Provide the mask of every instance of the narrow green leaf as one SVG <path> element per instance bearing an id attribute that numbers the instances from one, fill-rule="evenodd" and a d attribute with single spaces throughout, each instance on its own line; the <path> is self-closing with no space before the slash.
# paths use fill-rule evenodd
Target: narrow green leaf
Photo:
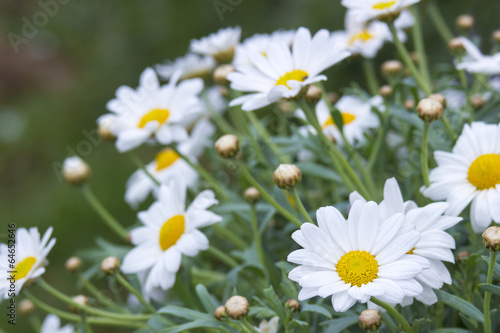
<path id="1" fill-rule="evenodd" d="M 342 317 L 325 322 L 324 324 L 330 323 L 330 324 L 325 331 L 325 333 L 335 333 L 340 332 L 345 329 L 353 325 L 358 323 L 359 319 L 358 315 L 354 316 L 352 316 Z"/>
<path id="2" fill-rule="evenodd" d="M 272 308 L 272 310 L 276 312 L 282 322 L 286 322 L 287 313 L 286 312 L 283 304 L 274 290 L 274 289 L 271 285 L 271 287 L 264 290 L 264 294 L 267 300 L 270 304 Z"/>
<path id="3" fill-rule="evenodd" d="M 500 264 L 496 263 L 495 262 L 494 269 L 494 273 L 496 276 L 500 278 Z M 481 257 L 486 264 L 487 265 L 489 265 L 489 257 L 487 256 L 481 256 Z"/>
<path id="4" fill-rule="evenodd" d="M 219 328 L 220 324 L 220 323 L 214 320 L 206 321 L 208 320 L 195 320 L 195 321 L 167 328 L 161 331 L 163 333 L 172 333 L 185 332 L 191 329 L 198 328 Z"/>
<path id="5" fill-rule="evenodd" d="M 210 314 L 214 313 L 217 306 L 213 299 L 210 295 L 205 286 L 199 283 L 196 287 L 196 291 L 206 311 Z"/>
<path id="6" fill-rule="evenodd" d="M 331 313 L 323 307 L 319 305 L 313 304 L 306 304 L 302 307 L 302 311 L 300 312 L 312 312 L 320 314 L 330 319 L 332 319 Z"/>
<path id="7" fill-rule="evenodd" d="M 339 110 L 337 109 L 335 109 L 331 111 L 331 115 L 336 127 L 338 128 L 341 133 L 343 131 L 343 127 L 344 125 L 342 116 Z"/>
<path id="8" fill-rule="evenodd" d="M 430 331 L 430 333 L 469 333 L 472 331 L 460 328 L 440 328 L 442 329 L 438 329 Z"/>
<path id="9" fill-rule="evenodd" d="M 482 323 L 484 321 L 484 317 L 480 310 L 479 310 L 473 305 L 461 298 L 441 290 L 435 290 L 436 295 L 437 295 L 439 300 L 462 313 Z"/>
<path id="10" fill-rule="evenodd" d="M 171 315 L 180 318 L 182 318 L 190 320 L 212 320 L 213 318 L 212 316 L 201 312 L 177 306 L 172 305 L 168 305 L 158 310 L 158 313 L 162 313 Z"/>

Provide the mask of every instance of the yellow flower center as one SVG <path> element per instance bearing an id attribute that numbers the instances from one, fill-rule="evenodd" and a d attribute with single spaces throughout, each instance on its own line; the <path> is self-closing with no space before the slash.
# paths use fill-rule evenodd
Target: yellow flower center
<path id="1" fill-rule="evenodd" d="M 17 264 L 14 270 L 17 273 L 14 273 L 15 279 L 16 281 L 26 277 L 31 270 L 33 266 L 36 262 L 36 258 L 34 257 L 27 257 Z"/>
<path id="2" fill-rule="evenodd" d="M 407 254 L 414 254 L 414 252 L 412 252 L 416 249 L 415 248 L 414 246 L 411 250 L 406 253 Z"/>
<path id="3" fill-rule="evenodd" d="M 373 9 L 380 10 L 382 10 L 390 8 L 397 2 L 397 0 L 394 0 L 390 1 L 382 1 L 377 3 L 373 5 Z"/>
<path id="4" fill-rule="evenodd" d="M 346 125 L 350 123 L 356 119 L 356 116 L 350 113 L 341 113 L 342 118 L 343 122 L 343 125 Z M 335 126 L 335 123 L 332 117 L 330 116 L 324 123 L 322 126 L 322 129 L 324 129 L 329 126 Z"/>
<path id="5" fill-rule="evenodd" d="M 486 154 L 480 156 L 473 162 L 469 168 L 468 173 L 468 179 L 470 183 L 480 190 L 488 189 L 494 187 L 498 184 L 500 184 L 500 155 L 496 154 Z"/>
<path id="6" fill-rule="evenodd" d="M 355 43 L 356 41 L 360 41 L 365 42 L 373 38 L 374 36 L 366 29 L 354 35 L 350 38 L 349 43 L 351 45 Z"/>
<path id="7" fill-rule="evenodd" d="M 146 124 L 152 121 L 158 121 L 161 125 L 165 123 L 168 119 L 170 114 L 169 110 L 165 109 L 153 109 L 142 117 L 138 125 L 139 128 L 143 128 L 147 125 Z"/>
<path id="8" fill-rule="evenodd" d="M 156 164 L 156 171 L 159 171 L 169 167 L 179 158 L 179 156 L 174 150 L 170 148 L 166 148 L 157 154 L 155 158 Z"/>
<path id="9" fill-rule="evenodd" d="M 378 263 L 373 255 L 366 251 L 351 251 L 343 255 L 336 265 L 337 272 L 340 278 L 347 284 L 355 285 L 359 287 L 372 281 L 377 278 L 378 268 Z"/>
<path id="10" fill-rule="evenodd" d="M 160 247 L 164 251 L 176 244 L 183 234 L 185 230 L 185 219 L 183 215 L 176 215 L 171 218 L 164 223 L 160 231 L 159 240 Z"/>
<path id="11" fill-rule="evenodd" d="M 297 69 L 287 73 L 279 78 L 277 82 L 276 81 L 276 86 L 280 85 L 284 85 L 290 89 L 292 89 L 288 86 L 287 82 L 291 80 L 293 80 L 303 82 L 308 78 L 309 74 L 306 72 L 302 70 Z"/>

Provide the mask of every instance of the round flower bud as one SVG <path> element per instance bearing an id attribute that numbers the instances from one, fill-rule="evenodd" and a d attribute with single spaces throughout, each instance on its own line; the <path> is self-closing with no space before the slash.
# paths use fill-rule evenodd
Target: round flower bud
<path id="1" fill-rule="evenodd" d="M 62 171 L 63 177 L 68 184 L 76 185 L 80 185 L 87 181 L 90 176 L 90 169 L 89 165 L 80 158 L 76 156 L 68 158 L 64 161 Z"/>
<path id="2" fill-rule="evenodd" d="M 415 104 L 414 100 L 406 100 L 404 103 L 404 108 L 409 111 L 411 111 L 415 108 Z"/>
<path id="3" fill-rule="evenodd" d="M 229 82 L 227 78 L 228 74 L 229 74 L 235 71 L 235 69 L 232 65 L 228 64 L 224 64 L 217 67 L 214 72 L 213 77 L 215 83 L 222 85 L 228 84 Z"/>
<path id="4" fill-rule="evenodd" d="M 500 227 L 498 226 L 494 226 L 487 228 L 482 235 L 483 240 L 483 244 L 484 244 L 486 248 L 492 251 L 497 252 L 500 250 Z"/>
<path id="5" fill-rule="evenodd" d="M 221 51 L 215 54 L 213 54 L 213 58 L 219 63 L 222 64 L 229 63 L 233 60 L 235 52 L 235 48 L 233 47 L 230 48 L 222 51 Z"/>
<path id="6" fill-rule="evenodd" d="M 106 274 L 110 274 L 118 270 L 120 266 L 120 262 L 118 258 L 111 256 L 106 258 L 101 262 L 101 266 L 100 267 L 102 272 Z"/>
<path id="7" fill-rule="evenodd" d="M 496 30 L 492 32 L 492 37 L 494 41 L 494 42 L 499 43 L 500 43 L 500 30 Z"/>
<path id="8" fill-rule="evenodd" d="M 460 38 L 454 38 L 448 42 L 448 47 L 449 51 L 453 54 L 459 55 L 464 53 L 465 52 L 465 48 Z"/>
<path id="9" fill-rule="evenodd" d="M 377 310 L 371 309 L 367 309 L 362 312 L 359 317 L 359 323 L 361 327 L 365 330 L 377 330 L 382 324 L 382 319 L 380 314 Z"/>
<path id="10" fill-rule="evenodd" d="M 457 261 L 459 262 L 463 262 L 470 257 L 471 253 L 468 251 L 462 251 L 457 254 Z"/>
<path id="11" fill-rule="evenodd" d="M 35 306 L 31 300 L 27 299 L 23 299 L 19 304 L 19 311 L 21 315 L 27 315 L 31 313 L 35 308 Z"/>
<path id="12" fill-rule="evenodd" d="M 73 302 L 74 302 L 81 305 L 88 305 L 88 299 L 86 296 L 82 295 L 77 295 L 72 298 Z M 79 312 L 79 308 L 73 305 L 69 305 L 70 312 L 71 311 L 77 313 Z"/>
<path id="13" fill-rule="evenodd" d="M 218 321 L 222 320 L 222 318 L 227 316 L 227 315 L 226 311 L 225 306 L 220 305 L 222 306 L 217 307 L 215 311 L 214 310 L 214 315 L 215 319 L 220 320 Z"/>
<path id="14" fill-rule="evenodd" d="M 338 94 L 334 92 L 327 92 L 326 94 L 326 98 L 327 98 L 331 105 L 336 104 L 340 97 L 339 94 Z"/>
<path id="15" fill-rule="evenodd" d="M 301 170 L 297 166 L 290 164 L 281 164 L 274 172 L 274 181 L 277 186 L 282 189 L 289 189 L 294 187 L 301 181 L 302 175 Z"/>
<path id="16" fill-rule="evenodd" d="M 379 92 L 380 95 L 384 98 L 389 98 L 392 93 L 392 87 L 388 85 L 383 85 L 385 86 L 380 87 Z"/>
<path id="17" fill-rule="evenodd" d="M 243 318 L 248 314 L 249 310 L 249 303 L 247 299 L 245 297 L 241 296 L 233 296 L 227 300 L 225 304 L 225 309 L 227 314 L 230 318 L 238 320 L 239 319 Z"/>
<path id="18" fill-rule="evenodd" d="M 248 187 L 244 192 L 244 198 L 247 202 L 254 203 L 258 202 L 260 199 L 260 194 L 258 190 L 254 187 Z"/>
<path id="19" fill-rule="evenodd" d="M 108 141 L 113 141 L 117 138 L 116 137 L 111 131 L 111 127 L 113 123 L 115 120 L 115 116 L 113 115 L 102 115 L 98 120 L 98 134 L 103 140 Z"/>
<path id="20" fill-rule="evenodd" d="M 278 110 L 284 114 L 291 114 L 295 111 L 294 109 L 294 105 L 290 102 L 282 99 L 277 102 L 277 106 Z"/>
<path id="21" fill-rule="evenodd" d="M 301 303 L 294 299 L 288 299 L 285 304 L 287 308 L 291 310 L 293 312 L 299 312 L 301 308 Z"/>
<path id="22" fill-rule="evenodd" d="M 238 138 L 234 135 L 230 134 L 228 134 L 219 138 L 215 143 L 215 148 L 219 156 L 223 158 L 231 158 L 235 156 L 239 151 L 239 142 Z"/>
<path id="23" fill-rule="evenodd" d="M 473 16 L 469 15 L 461 15 L 457 17 L 456 21 L 456 25 L 459 29 L 468 30 L 472 29 L 472 28 L 474 24 L 474 20 Z"/>
<path id="24" fill-rule="evenodd" d="M 382 74 L 386 77 L 395 77 L 400 75 L 403 68 L 403 66 L 401 62 L 397 60 L 389 60 L 384 62 L 381 66 L 381 70 Z"/>
<path id="25" fill-rule="evenodd" d="M 476 111 L 483 107 L 486 102 L 484 98 L 480 95 L 475 95 L 470 98 L 470 104 L 473 108 Z"/>
<path id="26" fill-rule="evenodd" d="M 82 266 L 82 262 L 81 259 L 75 256 L 71 257 L 65 262 L 65 269 L 68 271 L 72 273 L 77 271 Z"/>
<path id="27" fill-rule="evenodd" d="M 427 97 L 434 100 L 435 100 L 442 104 L 443 107 L 446 107 L 447 101 L 445 96 L 441 94 L 432 94 Z"/>
<path id="28" fill-rule="evenodd" d="M 443 113 L 443 107 L 441 103 L 433 99 L 425 98 L 420 101 L 417 106 L 417 111 L 418 115 L 423 121 L 427 122 L 431 122 L 436 120 L 440 118 Z"/>
<path id="29" fill-rule="evenodd" d="M 315 85 L 309 85 L 305 97 L 307 101 L 311 103 L 315 103 L 319 101 L 321 99 L 322 95 L 322 90 L 318 87 Z"/>

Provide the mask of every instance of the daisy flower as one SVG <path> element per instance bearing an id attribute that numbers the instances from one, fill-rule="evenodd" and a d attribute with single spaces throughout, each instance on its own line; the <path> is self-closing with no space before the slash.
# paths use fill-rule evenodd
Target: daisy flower
<path id="1" fill-rule="evenodd" d="M 247 65 L 253 64 L 248 53 L 259 54 L 266 56 L 266 52 L 267 48 L 270 44 L 277 43 L 284 43 L 291 48 L 295 33 L 295 30 L 283 31 L 279 30 L 274 32 L 271 34 L 257 34 L 245 40 L 236 48 L 235 57 L 233 61 L 234 66 Z"/>
<path id="2" fill-rule="evenodd" d="M 198 178 L 197 172 L 171 148 L 165 148 L 156 155 L 155 160 L 146 165 L 146 169 L 156 180 L 165 185 L 171 178 L 178 178 L 183 180 L 189 188 L 193 188 L 197 184 Z M 190 158 L 196 163 L 196 159 L 202 154 L 204 148 L 212 143 L 208 140 L 215 132 L 215 127 L 208 120 L 200 120 L 194 127 L 190 137 L 186 140 L 178 144 L 179 151 L 184 155 Z M 144 201 L 151 192 L 156 193 L 158 187 L 148 175 L 141 169 L 133 173 L 127 183 L 127 189 L 125 195 L 125 201 L 135 209 L 140 203 Z"/>
<path id="3" fill-rule="evenodd" d="M 313 83 L 326 80 L 326 76 L 319 74 L 327 68 L 349 56 L 349 52 L 340 50 L 331 38 L 329 32 L 325 30 L 321 30 L 312 37 L 308 29 L 301 27 L 295 34 L 292 49 L 285 42 L 278 42 L 268 45 L 265 55 L 261 54 L 248 53 L 253 65 L 243 65 L 236 67 L 236 71 L 227 75 L 232 89 L 244 92 L 249 92 L 250 94 L 237 98 L 230 102 L 230 106 L 241 105 L 243 110 L 249 111 L 258 109 L 273 103 L 282 98 L 296 98 L 304 88 Z"/>
<path id="4" fill-rule="evenodd" d="M 303 248 L 292 252 L 286 260 L 299 265 L 288 274 L 290 279 L 298 282 L 302 288 L 298 296 L 298 300 L 305 300 L 315 296 L 330 297 L 335 311 L 344 312 L 351 308 L 356 302 L 367 303 L 372 296 L 390 304 L 400 303 L 406 295 L 414 295 L 422 292 L 422 287 L 414 278 L 430 265 L 427 260 L 417 255 L 407 255 L 421 238 L 413 225 L 403 225 L 403 214 L 397 213 L 381 223 L 379 219 L 379 209 L 376 203 L 372 202 L 365 203 L 358 199 L 351 208 L 347 222 L 335 207 L 322 207 L 317 212 L 318 227 L 310 223 L 304 223 L 299 230 L 292 234 L 292 238 Z"/>
<path id="5" fill-rule="evenodd" d="M 207 237 L 197 229 L 222 221 L 223 218 L 206 209 L 218 203 L 212 191 L 208 190 L 201 192 L 193 201 L 186 211 L 185 207 L 186 185 L 178 179 L 174 179 L 167 185 L 162 185 L 158 191 L 158 200 L 146 211 L 138 213 L 138 218 L 145 225 L 131 231 L 131 242 L 136 246 L 125 257 L 121 268 L 124 273 L 147 273 L 144 284 L 144 293 L 149 294 L 157 288 L 164 290 L 171 288 L 175 281 L 176 274 L 180 266 L 182 254 L 189 256 L 196 256 L 200 250 L 207 250 L 209 243 Z"/>
<path id="6" fill-rule="evenodd" d="M 190 53 L 186 55 L 178 58 L 174 62 L 171 61 L 164 64 L 158 65 L 155 67 L 156 71 L 160 77 L 169 81 L 176 71 L 180 71 L 181 73 L 180 80 L 195 78 L 208 78 L 215 68 L 216 64 L 215 60 L 209 56 L 202 56 Z"/>
<path id="7" fill-rule="evenodd" d="M 457 216 L 472 202 L 470 213 L 472 228 L 477 233 L 482 233 L 493 221 L 500 222 L 500 125 L 474 122 L 470 125 L 466 124 L 451 153 L 442 151 L 435 151 L 434 156 L 438 166 L 430 172 L 430 179 L 431 185 L 427 188 L 422 190 L 423 194 L 433 200 L 445 200 L 450 204 L 446 212 L 450 215 Z"/>
<path id="8" fill-rule="evenodd" d="M 241 27 L 228 27 L 199 40 L 191 40 L 190 49 L 191 52 L 203 55 L 207 55 L 213 57 L 218 63 L 227 63 L 231 62 L 234 56 L 235 50 L 240 40 L 241 34 Z"/>
<path id="9" fill-rule="evenodd" d="M 470 73 L 479 73 L 489 75 L 496 75 L 500 74 L 500 52 L 495 54 L 491 56 L 483 55 L 476 45 L 468 39 L 464 37 L 460 37 L 461 42 L 465 49 L 466 54 L 461 61 L 456 60 L 455 63 L 456 68 L 460 70 L 464 70 Z"/>
<path id="10" fill-rule="evenodd" d="M 164 144 L 168 144 L 172 142 L 186 140 L 187 136 L 186 127 L 204 110 L 198 95 L 203 88 L 203 81 L 199 79 L 186 80 L 177 84 L 181 72 L 176 73 L 171 79 L 168 85 L 160 86 L 157 76 L 151 68 L 147 68 L 140 77 L 140 86 L 135 90 L 129 87 L 123 86 L 116 91 L 116 98 L 107 103 L 107 108 L 116 116 L 110 127 L 112 133 L 117 137 L 116 146 L 119 151 L 123 152 L 133 149 L 154 138 L 154 141 Z"/>
<path id="11" fill-rule="evenodd" d="M 10 278 L 13 277 L 15 280 L 15 293 L 18 295 L 24 284 L 39 277 L 45 272 L 46 258 L 55 243 L 55 239 L 50 239 L 52 232 L 52 227 L 48 228 L 41 240 L 37 227 L 33 227 L 28 230 L 24 228 L 17 229 L 15 236 L 15 262 L 11 262 L 12 259 L 9 255 L 11 248 L 5 244 L 0 244 L 0 299 L 6 299 L 11 297 L 12 289 Z"/>
<path id="12" fill-rule="evenodd" d="M 74 328 L 72 325 L 68 324 L 62 327 L 61 328 L 60 318 L 55 315 L 51 314 L 49 314 L 44 320 L 40 330 L 40 333 L 71 333 L 75 332 Z"/>
<path id="13" fill-rule="evenodd" d="M 452 280 L 449 272 L 442 261 L 454 263 L 454 257 L 451 250 L 455 248 L 455 240 L 445 230 L 453 226 L 461 220 L 461 218 L 443 215 L 449 204 L 443 202 L 433 203 L 419 209 L 413 201 L 404 201 L 401 191 L 395 178 L 391 178 L 386 181 L 384 188 L 384 199 L 379 205 L 379 218 L 381 223 L 394 214 L 400 213 L 404 214 L 403 224 L 414 225 L 416 229 L 420 234 L 420 241 L 407 253 L 418 255 L 427 259 L 430 263 L 430 268 L 422 271 L 415 279 L 424 287 L 422 293 L 415 295 L 407 295 L 400 304 L 405 305 L 411 304 L 414 298 L 429 306 L 437 302 L 437 297 L 432 289 L 440 289 L 444 283 L 451 284 Z M 356 192 L 350 195 L 351 206 L 358 200 L 366 202 L 364 198 Z"/>
<path id="14" fill-rule="evenodd" d="M 368 21 L 374 19 L 378 19 L 384 17 L 397 17 L 402 10 L 414 4 L 419 2 L 421 0 L 342 0 L 341 4 L 350 10 L 354 10 L 359 20 Z"/>
<path id="15" fill-rule="evenodd" d="M 279 324 L 279 317 L 275 316 L 268 321 L 266 320 L 261 321 L 261 322 L 258 328 L 254 327 L 258 332 L 263 333 L 276 333 L 278 332 Z"/>

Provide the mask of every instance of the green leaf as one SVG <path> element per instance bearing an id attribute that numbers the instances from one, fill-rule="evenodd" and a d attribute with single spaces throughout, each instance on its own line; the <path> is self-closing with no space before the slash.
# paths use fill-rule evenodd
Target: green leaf
<path id="1" fill-rule="evenodd" d="M 214 313 L 217 306 L 213 299 L 210 295 L 205 286 L 201 284 L 198 284 L 195 289 L 206 311 L 210 314 Z"/>
<path id="2" fill-rule="evenodd" d="M 163 307 L 158 310 L 158 313 L 162 313 L 171 315 L 180 318 L 182 318 L 190 320 L 214 320 L 212 316 L 201 312 L 177 306 L 172 305 L 168 305 L 168 306 Z"/>
<path id="3" fill-rule="evenodd" d="M 303 305 L 301 313 L 302 312 L 312 312 L 320 314 L 330 319 L 332 319 L 332 315 L 331 314 L 328 310 L 323 307 L 319 305 L 313 304 L 307 304 Z"/>
<path id="4" fill-rule="evenodd" d="M 252 306 L 251 308 L 250 306 L 249 316 L 251 317 L 255 317 L 261 319 L 263 319 L 276 316 L 276 312 L 272 310 L 267 307 L 261 306 Z"/>
<path id="5" fill-rule="evenodd" d="M 430 333 L 469 333 L 472 331 L 460 328 L 440 328 L 442 329 L 438 329 L 430 331 Z"/>
<path id="6" fill-rule="evenodd" d="M 342 116 L 339 110 L 337 109 L 335 109 L 331 111 L 331 115 L 336 127 L 337 127 L 340 132 L 343 132 L 343 127 L 344 125 Z"/>
<path id="7" fill-rule="evenodd" d="M 498 276 L 500 279 L 500 264 L 496 263 L 495 262 L 494 269 L 494 274 Z M 481 256 L 481 257 L 486 264 L 489 265 L 489 257 L 487 256 Z"/>
<path id="8" fill-rule="evenodd" d="M 458 314 L 460 318 L 467 328 L 474 331 L 478 328 L 478 324 L 477 321 L 474 320 L 461 313 L 458 313 Z"/>
<path id="9" fill-rule="evenodd" d="M 462 313 L 482 323 L 484 321 L 484 317 L 480 310 L 479 310 L 473 305 L 461 298 L 441 290 L 434 290 L 439 300 Z"/>
<path id="10" fill-rule="evenodd" d="M 209 321 L 205 320 L 195 320 L 195 321 L 167 328 L 161 331 L 163 333 L 172 333 L 185 332 L 191 329 L 198 328 L 219 328 L 220 324 L 220 323 L 213 319 Z"/>
<path id="11" fill-rule="evenodd" d="M 335 333 L 340 332 L 345 329 L 353 325 L 358 323 L 359 319 L 359 318 L 359 315 L 351 316 L 342 317 L 328 321 L 325 322 L 320 325 L 329 325 L 325 331 L 325 333 Z"/>
<path id="12" fill-rule="evenodd" d="M 309 327 L 309 323 L 307 322 L 295 319 L 294 319 L 289 323 L 288 327 L 289 329 L 293 329 L 297 327 Z"/>
<path id="13" fill-rule="evenodd" d="M 426 318 L 421 318 L 417 319 L 412 322 L 412 326 L 415 332 L 420 333 L 428 332 L 429 330 L 429 323 L 433 322 L 432 321 Z"/>
<path id="14" fill-rule="evenodd" d="M 302 162 L 296 164 L 304 175 L 312 176 L 320 178 L 337 182 L 341 182 L 340 176 L 330 168 L 325 167 L 311 162 Z"/>
<path id="15" fill-rule="evenodd" d="M 286 312 L 283 304 L 274 290 L 274 289 L 271 285 L 271 287 L 264 290 L 264 294 L 266 299 L 270 304 L 272 309 L 276 312 L 282 322 L 286 322 L 287 312 Z"/>

